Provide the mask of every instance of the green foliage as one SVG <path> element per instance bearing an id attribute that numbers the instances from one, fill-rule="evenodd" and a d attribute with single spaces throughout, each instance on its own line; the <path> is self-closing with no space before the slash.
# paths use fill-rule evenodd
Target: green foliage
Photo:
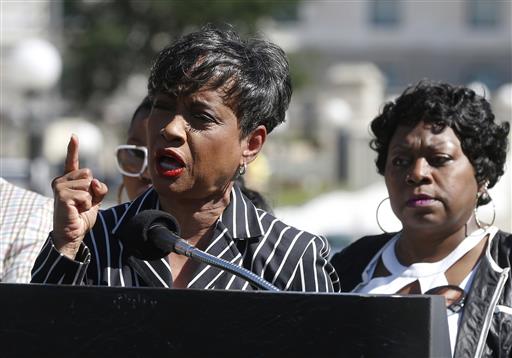
<path id="1" fill-rule="evenodd" d="M 101 1 L 81 0 L 65 0 L 63 4 L 65 49 L 62 83 L 63 95 L 76 106 L 92 109 L 122 83 L 131 73 L 140 72 L 147 74 L 153 59 L 158 52 L 177 36 L 208 23 L 219 24 L 231 23 L 241 34 L 254 33 L 258 20 L 269 16 L 278 19 L 290 19 L 295 18 L 298 0 L 223 0 L 219 1 L 197 0 L 159 0 L 155 1 L 139 0 L 128 1 L 122 0 Z"/>

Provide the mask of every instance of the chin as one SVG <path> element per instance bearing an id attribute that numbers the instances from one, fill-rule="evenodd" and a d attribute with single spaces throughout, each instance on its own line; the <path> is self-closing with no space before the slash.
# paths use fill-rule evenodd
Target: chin
<path id="1" fill-rule="evenodd" d="M 432 213 L 417 213 L 413 214 L 411 213 L 407 213 L 409 214 L 403 215 L 399 218 L 402 223 L 404 227 L 411 228 L 425 228 L 438 226 L 443 225 L 444 221 Z"/>
<path id="2" fill-rule="evenodd" d="M 439 221 L 425 219 L 421 220 L 415 219 L 416 220 L 412 220 L 408 219 L 410 220 L 403 221 L 403 226 L 408 229 L 406 230 L 412 231 L 416 230 L 425 231 L 430 231 L 434 232 L 440 229 L 444 228 L 444 223 Z"/>
<path id="3" fill-rule="evenodd" d="M 155 189 L 156 192 L 161 196 L 171 196 L 175 194 L 186 192 L 188 190 L 186 190 L 175 183 L 171 182 L 154 182 L 153 185 Z"/>

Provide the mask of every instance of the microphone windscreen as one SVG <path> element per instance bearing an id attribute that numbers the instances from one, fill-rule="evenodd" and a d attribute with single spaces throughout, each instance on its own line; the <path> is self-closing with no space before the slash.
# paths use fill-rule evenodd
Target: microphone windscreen
<path id="1" fill-rule="evenodd" d="M 156 246 L 148 235 L 148 231 L 155 225 L 164 226 L 172 232 L 179 236 L 180 232 L 179 226 L 175 218 L 171 215 L 165 212 L 157 210 L 146 210 L 139 213 L 126 222 L 120 227 L 118 232 L 119 238 L 123 244 L 127 253 L 144 260 L 153 260 L 162 258 L 168 256 L 171 251 Z"/>

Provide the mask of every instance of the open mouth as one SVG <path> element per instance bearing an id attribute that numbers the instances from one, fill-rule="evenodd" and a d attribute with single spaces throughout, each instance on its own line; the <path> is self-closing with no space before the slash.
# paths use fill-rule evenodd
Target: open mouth
<path id="1" fill-rule="evenodd" d="M 182 159 L 175 153 L 164 150 L 158 150 L 156 157 L 156 165 L 158 173 L 163 176 L 168 177 L 175 177 L 181 175 L 185 169 L 185 165 Z"/>

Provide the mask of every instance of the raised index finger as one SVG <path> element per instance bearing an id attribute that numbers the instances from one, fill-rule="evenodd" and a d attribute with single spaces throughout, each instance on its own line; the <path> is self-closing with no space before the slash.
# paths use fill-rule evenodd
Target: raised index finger
<path id="1" fill-rule="evenodd" d="M 72 171 L 79 169 L 79 144 L 78 137 L 75 135 L 73 133 L 68 144 L 66 157 L 64 169 L 64 175 Z"/>

